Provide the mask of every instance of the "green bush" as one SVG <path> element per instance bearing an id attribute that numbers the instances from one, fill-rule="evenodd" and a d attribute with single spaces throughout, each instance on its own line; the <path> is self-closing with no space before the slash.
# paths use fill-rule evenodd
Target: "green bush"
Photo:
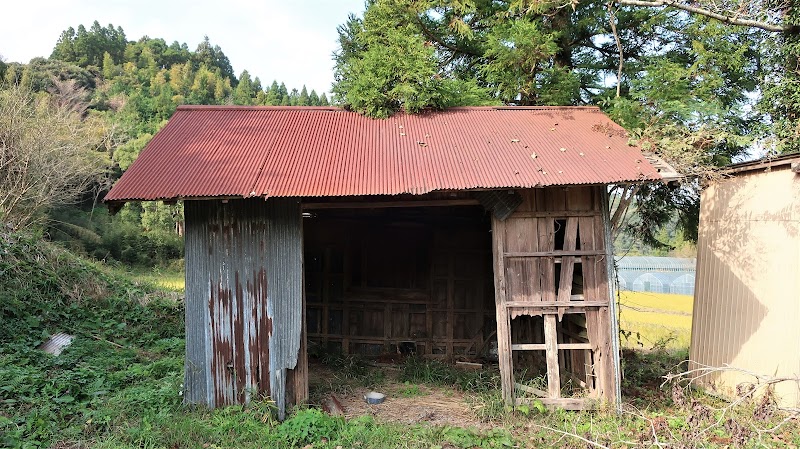
<path id="1" fill-rule="evenodd" d="M 278 439 L 296 446 L 301 446 L 320 442 L 323 438 L 330 440 L 336 439 L 343 426 L 344 422 L 342 419 L 333 417 L 317 409 L 310 408 L 299 411 L 279 425 L 276 430 L 276 436 Z"/>

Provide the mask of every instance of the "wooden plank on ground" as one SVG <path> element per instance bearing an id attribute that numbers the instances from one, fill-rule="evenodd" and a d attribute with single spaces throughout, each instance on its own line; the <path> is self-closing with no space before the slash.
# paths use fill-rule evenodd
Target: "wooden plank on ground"
<path id="1" fill-rule="evenodd" d="M 590 410 L 595 410 L 598 406 L 597 402 L 589 398 L 520 398 L 515 401 L 515 405 L 529 405 L 535 402 L 539 402 L 548 407 L 548 409 L 560 409 L 577 411 Z"/>
<path id="2" fill-rule="evenodd" d="M 533 394 L 541 398 L 546 398 L 549 394 L 545 391 L 538 389 L 525 385 L 518 383 L 514 383 L 516 389 L 524 392 Z"/>

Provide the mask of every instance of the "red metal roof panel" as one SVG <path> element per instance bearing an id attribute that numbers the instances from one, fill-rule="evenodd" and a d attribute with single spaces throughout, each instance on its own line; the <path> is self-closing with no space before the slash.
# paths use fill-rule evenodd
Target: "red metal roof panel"
<path id="1" fill-rule="evenodd" d="M 198 197 L 302 196 L 311 197 L 364 195 L 421 194 L 438 190 L 517 188 L 582 184 L 601 184 L 660 179 L 659 173 L 636 148 L 629 145 L 625 132 L 596 107 L 488 107 L 458 108 L 415 115 L 399 114 L 384 120 L 371 119 L 342 109 L 325 107 L 275 107 L 181 106 L 107 195 L 105 201 L 150 200 Z"/>

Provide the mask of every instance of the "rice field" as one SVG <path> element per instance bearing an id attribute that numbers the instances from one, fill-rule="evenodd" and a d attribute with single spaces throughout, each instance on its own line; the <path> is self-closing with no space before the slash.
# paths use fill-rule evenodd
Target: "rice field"
<path id="1" fill-rule="evenodd" d="M 619 296 L 620 314 L 621 343 L 623 347 L 649 349 L 654 347 L 675 348 L 688 348 L 690 340 L 693 300 L 693 296 L 642 292 L 621 291 Z"/>

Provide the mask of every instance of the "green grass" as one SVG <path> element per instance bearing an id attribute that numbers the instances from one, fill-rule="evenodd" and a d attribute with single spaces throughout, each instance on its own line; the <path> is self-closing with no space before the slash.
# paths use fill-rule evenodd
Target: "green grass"
<path id="1" fill-rule="evenodd" d="M 621 342 L 624 347 L 633 348 L 638 347 L 642 348 L 663 347 L 674 349 L 688 348 L 690 342 L 693 296 L 621 291 L 620 296 L 620 328 L 622 332 Z"/>
<path id="2" fill-rule="evenodd" d="M 795 447 L 800 445 L 800 424 L 791 421 L 775 432 L 759 434 L 751 429 L 770 427 L 783 418 L 777 411 L 762 421 L 755 421 L 760 404 L 747 402 L 723 417 L 719 411 L 725 403 L 699 392 L 687 391 L 687 400 L 673 404 L 669 389 L 659 388 L 661 376 L 686 356 L 684 351 L 626 351 L 624 358 L 626 409 L 638 411 L 619 415 L 609 408 L 591 412 L 548 411 L 537 407 L 510 409 L 501 401 L 495 372 L 462 372 L 445 363 L 414 359 L 404 365 L 400 375 L 410 397 L 419 393 L 415 385 L 460 389 L 485 424 L 484 429 L 380 422 L 367 415 L 347 420 L 310 408 L 295 409 L 284 423 L 276 422 L 274 405 L 266 399 L 249 404 L 209 410 L 181 405 L 184 348 L 183 309 L 175 295 L 87 262 L 53 246 L 25 236 L 10 236 L 0 232 L 0 447 L 25 448 L 73 447 L 116 448 L 361 448 L 428 448 L 587 447 L 570 433 L 608 446 L 633 447 L 628 442 L 642 442 L 640 447 L 651 447 L 654 422 L 658 425 L 659 443 L 671 447 L 732 447 L 742 440 L 741 447 Z M 61 330 L 76 335 L 76 341 L 57 358 L 34 349 L 48 336 Z M 346 358 L 332 362 L 365 383 L 381 382 L 381 377 L 356 360 Z M 712 425 L 713 432 L 698 436 L 698 429 Z"/>
<path id="3" fill-rule="evenodd" d="M 185 272 L 173 269 L 169 270 L 159 269 L 155 269 L 148 271 L 136 271 L 130 276 L 133 280 L 150 284 L 172 291 L 183 292 L 185 288 Z"/>

